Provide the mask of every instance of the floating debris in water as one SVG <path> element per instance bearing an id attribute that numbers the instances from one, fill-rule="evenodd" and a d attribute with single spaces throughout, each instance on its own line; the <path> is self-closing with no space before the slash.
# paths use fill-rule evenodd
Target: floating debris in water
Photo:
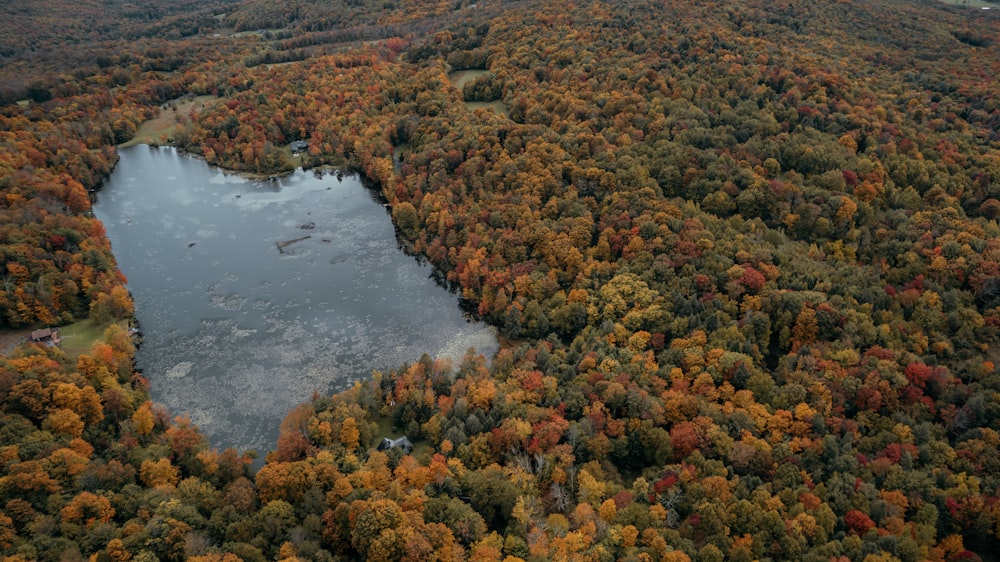
<path id="1" fill-rule="evenodd" d="M 165 374 L 168 379 L 178 379 L 187 376 L 195 365 L 190 361 L 182 361 L 167 370 Z"/>
<path id="2" fill-rule="evenodd" d="M 304 240 L 309 239 L 313 236 L 309 235 L 302 237 L 275 243 L 281 254 L 287 253 L 283 250 L 290 245 Z"/>

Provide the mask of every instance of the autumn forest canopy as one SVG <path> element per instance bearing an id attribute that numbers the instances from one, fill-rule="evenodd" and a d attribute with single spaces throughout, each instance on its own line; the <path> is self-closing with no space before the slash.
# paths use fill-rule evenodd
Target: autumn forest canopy
<path id="1" fill-rule="evenodd" d="M 87 323 L 103 332 L 86 351 L 26 343 L 0 359 L 0 556 L 12 560 L 668 560 L 949 561 L 994 559 L 1000 543 L 1000 12 L 919 0 L 661 1 L 208 0 L 204 1 L 49 0 L 0 4 L 0 332 Z M 124 325 L 134 307 L 90 198 L 116 164 L 116 145 L 130 141 L 172 145 L 225 169 L 266 175 L 322 165 L 360 172 L 382 188 L 403 246 L 433 265 L 467 308 L 497 328 L 505 343 L 493 359 L 470 352 L 458 365 L 424 355 L 333 396 L 319 394 L 287 414 L 278 442 L 255 471 L 252 453 L 215 449 L 186 417 L 150 402 L 149 385 L 170 384 L 160 373 L 134 371 L 134 341 Z M 417 446 L 375 451 L 380 439 L 404 434 Z"/>

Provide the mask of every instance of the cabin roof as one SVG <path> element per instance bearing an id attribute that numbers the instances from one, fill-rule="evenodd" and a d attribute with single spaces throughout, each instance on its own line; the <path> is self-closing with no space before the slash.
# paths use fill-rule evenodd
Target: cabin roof
<path id="1" fill-rule="evenodd" d="M 381 451 L 388 450 L 394 448 L 402 448 L 404 451 L 409 452 L 413 449 L 413 444 L 405 435 L 396 439 L 384 438 L 382 440 L 379 444 L 377 449 Z"/>
<path id="2" fill-rule="evenodd" d="M 39 329 L 32 331 L 31 336 L 32 341 L 39 341 L 44 339 L 53 337 L 53 331 L 49 328 L 45 328 L 43 329 Z"/>

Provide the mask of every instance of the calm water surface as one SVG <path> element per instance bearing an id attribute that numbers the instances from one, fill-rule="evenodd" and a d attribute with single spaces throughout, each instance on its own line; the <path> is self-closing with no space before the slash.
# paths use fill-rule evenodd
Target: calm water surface
<path id="1" fill-rule="evenodd" d="M 185 413 L 206 432 L 213 446 L 271 451 L 284 413 L 316 392 L 333 392 L 370 376 L 371 369 L 386 369 L 417 360 L 422 353 L 459 359 L 470 346 L 490 356 L 498 348 L 494 332 L 484 324 L 469 322 L 459 310 L 457 297 L 431 280 L 432 269 L 399 251 L 387 210 L 357 177 L 299 171 L 277 181 L 252 181 L 227 173 L 168 148 L 137 146 L 120 150 L 121 160 L 101 191 L 93 211 L 104 223 L 120 267 L 127 277 L 145 339 L 137 355 L 138 364 L 152 384 L 153 398 L 176 414 Z"/>

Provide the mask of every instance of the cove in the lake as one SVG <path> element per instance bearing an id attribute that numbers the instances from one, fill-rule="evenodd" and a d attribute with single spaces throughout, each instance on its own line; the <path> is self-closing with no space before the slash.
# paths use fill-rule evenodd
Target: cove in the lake
<path id="1" fill-rule="evenodd" d="M 104 223 L 119 266 L 128 279 L 144 340 L 137 354 L 137 364 L 151 382 L 153 399 L 167 406 L 173 415 L 186 414 L 207 434 L 212 446 L 266 451 L 274 448 L 280 421 L 289 410 L 318 392 L 331 393 L 371 376 L 371 370 L 392 368 L 419 359 L 421 353 L 452 358 L 455 366 L 470 346 L 489 357 L 499 346 L 492 328 L 464 317 L 456 296 L 432 280 L 432 269 L 400 250 L 384 203 L 355 176 L 301 171 L 274 181 L 254 181 L 230 174 L 169 148 L 153 148 L 142 145 L 120 150 L 121 161 L 98 195 L 93 211 Z"/>

